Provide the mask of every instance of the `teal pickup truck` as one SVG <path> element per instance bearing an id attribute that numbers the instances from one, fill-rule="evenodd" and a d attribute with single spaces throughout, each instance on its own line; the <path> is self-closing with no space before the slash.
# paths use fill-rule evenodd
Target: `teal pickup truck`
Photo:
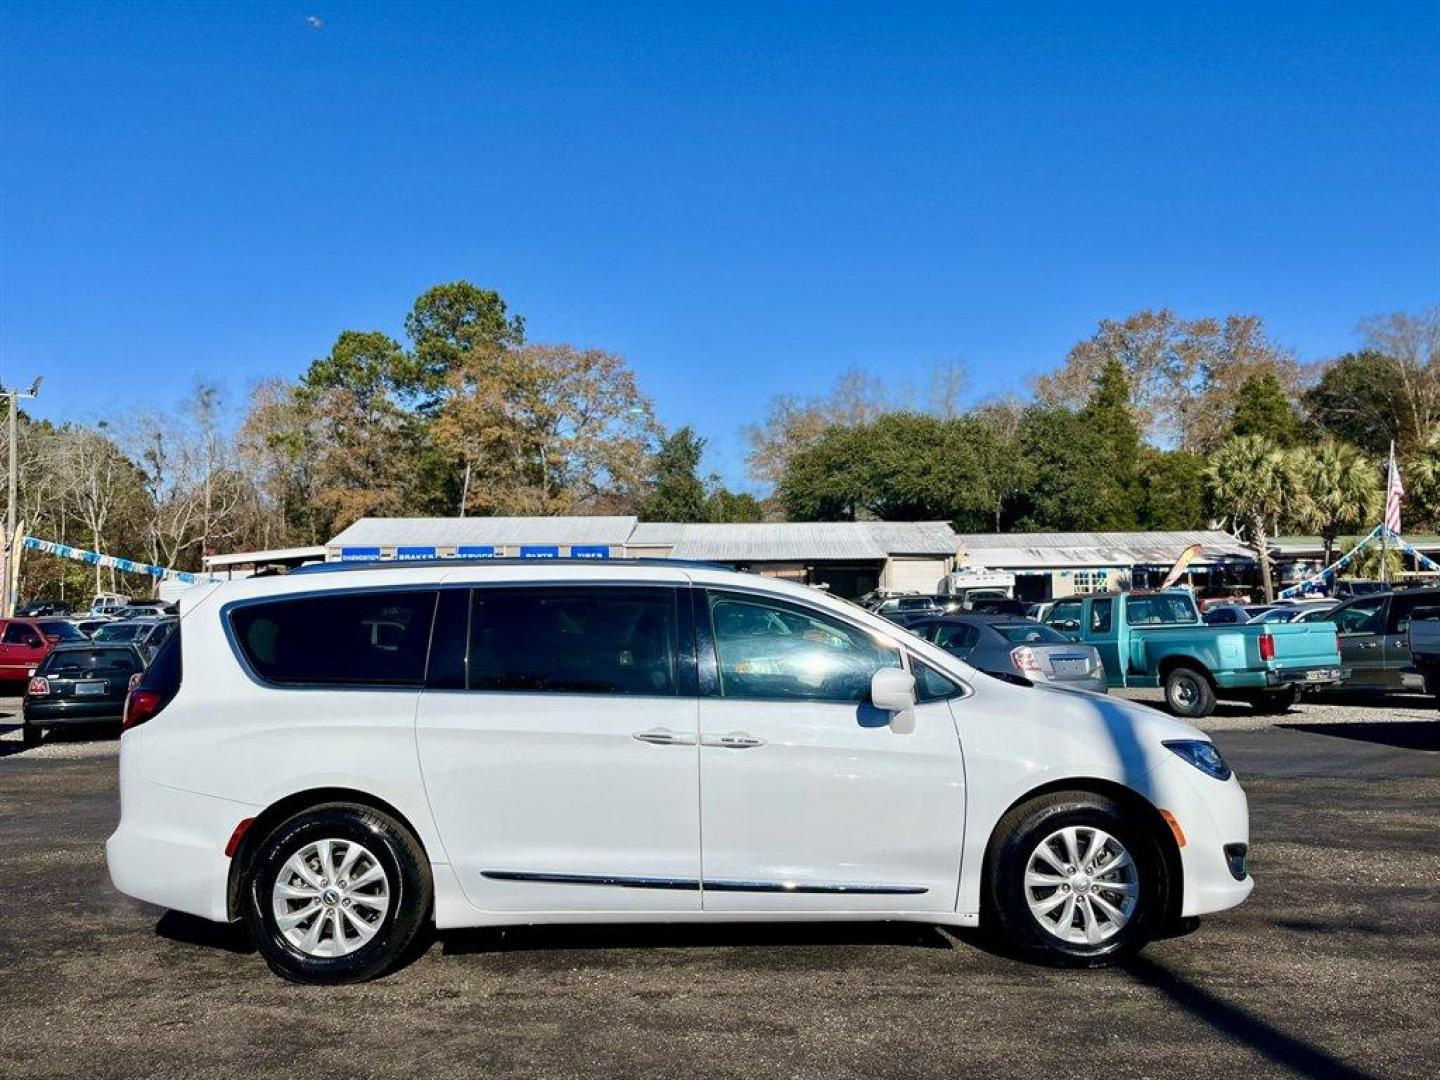
<path id="1" fill-rule="evenodd" d="M 1343 677 L 1335 625 L 1326 621 L 1212 626 L 1204 624 L 1191 594 L 1180 589 L 1145 593 L 1100 593 L 1057 600 L 1043 621 L 1066 636 L 1099 649 L 1110 687 L 1163 687 L 1169 711 L 1191 719 L 1210 715 L 1218 698 L 1245 701 L 1262 711 L 1282 711 L 1297 700 L 1302 687 L 1338 683 Z"/>

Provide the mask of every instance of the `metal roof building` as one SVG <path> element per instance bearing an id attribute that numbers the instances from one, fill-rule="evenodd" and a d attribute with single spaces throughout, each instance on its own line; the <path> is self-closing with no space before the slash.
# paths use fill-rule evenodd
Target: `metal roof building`
<path id="1" fill-rule="evenodd" d="M 769 575 L 826 585 L 842 595 L 857 595 L 877 587 L 933 592 L 954 563 L 959 542 L 947 522 L 853 522 L 701 524 L 641 523 L 633 516 L 595 517 L 362 518 L 326 543 L 329 560 L 396 559 L 515 556 L 536 558 L 652 556 L 719 562 Z"/>

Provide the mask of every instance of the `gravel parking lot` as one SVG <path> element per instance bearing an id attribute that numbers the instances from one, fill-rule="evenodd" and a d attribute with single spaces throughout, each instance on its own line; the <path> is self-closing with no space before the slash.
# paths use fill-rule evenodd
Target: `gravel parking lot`
<path id="1" fill-rule="evenodd" d="M 1125 969 L 1075 973 L 1026 966 L 990 951 L 981 939 L 912 926 L 560 928 L 445 934 L 411 965 L 376 984 L 335 989 L 299 988 L 275 980 L 238 932 L 162 912 L 117 895 L 106 878 L 102 846 L 117 814 L 114 738 L 70 737 L 23 751 L 14 698 L 0 701 L 0 1058 L 5 1076 L 344 1077 L 453 1075 L 914 1076 L 1430 1076 L 1440 1065 L 1433 976 L 1440 962 L 1440 716 L 1429 699 L 1305 703 L 1281 717 L 1226 706 L 1206 723 L 1250 792 L 1255 892 L 1246 906 L 1208 919 L 1192 934 L 1154 944 Z"/>

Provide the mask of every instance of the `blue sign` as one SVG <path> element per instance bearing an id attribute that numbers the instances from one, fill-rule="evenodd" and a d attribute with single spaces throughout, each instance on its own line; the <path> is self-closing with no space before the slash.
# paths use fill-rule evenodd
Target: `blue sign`
<path id="1" fill-rule="evenodd" d="M 400 560 L 416 560 L 433 559 L 438 554 L 435 546 L 401 546 L 396 549 L 395 559 Z"/>
<path id="2" fill-rule="evenodd" d="M 528 559 L 554 559 L 559 558 L 559 546 L 520 546 L 520 557 Z"/>
<path id="3" fill-rule="evenodd" d="M 456 548 L 458 558 L 493 558 L 496 554 L 495 547 L 490 545 L 462 545 Z"/>
<path id="4" fill-rule="evenodd" d="M 599 559 L 610 559 L 610 550 L 608 545 L 592 546 L 581 546 L 571 545 L 569 554 L 574 558 Z"/>
<path id="5" fill-rule="evenodd" d="M 340 553 L 340 561 L 351 561 L 380 559 L 380 548 L 376 546 L 368 546 L 366 547 L 342 547 Z"/>

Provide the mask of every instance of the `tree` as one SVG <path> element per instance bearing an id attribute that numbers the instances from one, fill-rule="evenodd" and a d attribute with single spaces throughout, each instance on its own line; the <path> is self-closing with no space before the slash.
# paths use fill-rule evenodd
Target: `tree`
<path id="1" fill-rule="evenodd" d="M 1286 391 L 1272 370 L 1249 376 L 1241 385 L 1236 393 L 1229 429 L 1230 435 L 1265 435 L 1283 447 L 1291 447 L 1300 442 L 1304 435 L 1302 423 L 1294 408 Z"/>
<path id="2" fill-rule="evenodd" d="M 1348 443 L 1325 439 L 1317 446 L 1293 451 L 1294 467 L 1305 493 L 1305 512 L 1300 522 L 1319 533 L 1325 544 L 1325 565 L 1329 566 L 1335 551 L 1335 540 L 1343 531 L 1377 521 L 1380 513 L 1380 471 L 1375 462 Z"/>
<path id="3" fill-rule="evenodd" d="M 1128 379 L 1134 416 L 1144 435 L 1155 442 L 1173 444 L 1183 449 L 1202 450 L 1212 446 L 1223 433 L 1240 385 L 1250 376 L 1271 371 L 1288 393 L 1298 388 L 1302 373 L 1297 360 L 1269 340 L 1259 317 L 1235 315 L 1184 321 L 1169 309 L 1136 312 L 1122 321 L 1102 320 L 1095 334 L 1073 346 L 1062 368 L 1036 380 L 1036 401 L 1050 407 L 1068 407 L 1087 396 L 1107 361 L 1119 361 Z"/>
<path id="4" fill-rule="evenodd" d="M 509 314 L 506 303 L 496 291 L 482 288 L 464 280 L 433 286 L 418 297 L 405 319 L 405 331 L 413 346 L 419 381 L 429 391 L 438 392 L 465 358 L 477 352 L 491 352 L 524 343 L 524 317 Z"/>
<path id="5" fill-rule="evenodd" d="M 647 495 L 641 500 L 636 512 L 645 521 L 702 522 L 711 519 L 705 486 L 698 473 L 705 443 L 688 425 L 679 429 L 663 441 L 655 457 Z"/>
<path id="6" fill-rule="evenodd" d="M 1325 367 L 1317 383 L 1302 395 L 1302 404 L 1313 425 L 1326 435 L 1376 455 L 1387 453 L 1391 442 L 1408 449 L 1425 441 L 1417 438 L 1409 409 L 1404 406 L 1405 393 L 1396 365 L 1383 354 L 1369 349 L 1343 355 Z"/>
<path id="7" fill-rule="evenodd" d="M 1143 529 L 1173 531 L 1203 530 L 1207 523 L 1205 465 L 1200 456 L 1185 450 L 1163 451 L 1144 446 L 1141 452 L 1139 472 L 1140 483 L 1139 524 Z"/>
<path id="8" fill-rule="evenodd" d="M 1413 313 L 1399 312 L 1369 317 L 1361 322 L 1359 329 L 1364 347 L 1388 358 L 1393 366 L 1400 393 L 1403 422 L 1416 445 L 1425 442 L 1440 420 L 1440 304 Z"/>
<path id="9" fill-rule="evenodd" d="M 1034 405 L 1026 410 L 1018 437 L 1029 480 L 1019 502 L 1016 525 L 1021 531 L 1088 531 L 1125 527 L 1114 522 L 1107 514 L 1115 501 L 1106 493 L 1112 479 L 1101 464 L 1104 454 L 1096 433 L 1085 425 L 1076 411 Z"/>
<path id="10" fill-rule="evenodd" d="M 1139 501 L 1140 434 L 1132 416 L 1127 378 L 1122 363 L 1112 358 L 1101 367 L 1096 384 L 1079 417 L 1080 421 L 1091 434 L 1098 453 L 1099 482 L 1093 488 L 1092 497 L 1100 503 L 1096 510 L 1104 520 L 1115 523 L 1114 528 L 1132 528 L 1136 523 L 1136 507 Z"/>
<path id="11" fill-rule="evenodd" d="M 764 519 L 764 506 L 754 495 L 747 493 L 736 493 L 722 486 L 712 491 L 707 498 L 707 520 L 718 523 L 759 522 Z"/>
<path id="12" fill-rule="evenodd" d="M 1230 437 L 1211 455 L 1207 476 L 1212 496 L 1217 507 L 1230 519 L 1235 530 L 1256 546 L 1266 602 L 1274 598 L 1269 555 L 1269 542 L 1274 522 L 1286 514 L 1304 517 L 1307 511 L 1304 489 L 1295 469 L 1293 457 L 1271 439 L 1257 434 Z"/>
<path id="13" fill-rule="evenodd" d="M 503 514 L 571 514 L 617 492 L 632 500 L 642 487 L 650 448 L 659 435 L 651 403 L 639 390 L 632 372 L 621 356 L 599 350 L 568 346 L 529 344 L 500 351 L 473 350 L 448 377 L 446 398 L 431 429 L 440 446 L 473 462 L 473 477 L 466 490 L 464 508 L 469 512 Z"/>
<path id="14" fill-rule="evenodd" d="M 879 378 L 867 372 L 852 369 L 842 373 L 826 395 L 804 399 L 792 394 L 777 395 L 771 399 L 768 415 L 763 424 L 746 426 L 744 433 L 750 445 L 747 460 L 751 474 L 759 481 L 778 485 L 791 456 L 815 446 L 830 427 L 863 425 L 879 417 L 891 409 L 891 396 Z"/>
<path id="15" fill-rule="evenodd" d="M 1412 521 L 1418 520 L 1431 529 L 1440 528 L 1440 428 L 1437 428 L 1404 462 L 1404 481 L 1406 489 L 1405 516 Z"/>
<path id="16" fill-rule="evenodd" d="M 957 421 L 957 449 L 971 464 L 968 482 L 969 510 L 957 505 L 953 521 L 958 529 L 969 532 L 1000 531 L 1012 521 L 1030 476 L 1029 462 L 1023 454 L 1020 435 L 1025 410 L 1014 399 L 987 403 Z"/>

